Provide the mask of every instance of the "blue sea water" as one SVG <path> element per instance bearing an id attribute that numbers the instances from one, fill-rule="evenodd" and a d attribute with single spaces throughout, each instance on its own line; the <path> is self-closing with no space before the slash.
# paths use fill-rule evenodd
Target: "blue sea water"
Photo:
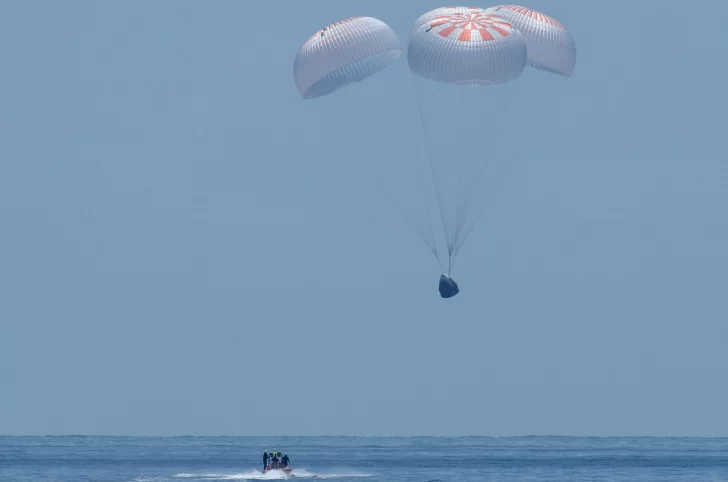
<path id="1" fill-rule="evenodd" d="M 728 439 L 702 438 L 477 437 L 447 438 L 286 437 L 280 438 L 225 437 L 48 437 L 0 437 L 0 481 L 76 481 L 183 482 L 229 480 L 326 480 L 346 482 L 411 481 L 627 481 L 728 481 Z M 291 458 L 292 476 L 272 473 L 261 474 L 263 449 L 287 452 Z"/>

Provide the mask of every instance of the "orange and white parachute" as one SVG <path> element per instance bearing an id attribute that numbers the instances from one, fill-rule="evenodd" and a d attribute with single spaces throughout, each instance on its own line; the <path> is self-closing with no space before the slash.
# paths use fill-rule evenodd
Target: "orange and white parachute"
<path id="1" fill-rule="evenodd" d="M 427 149 L 427 159 L 435 193 L 433 204 L 442 223 L 442 230 L 446 252 L 437 258 L 447 259 L 447 280 L 457 255 L 494 192 L 494 186 L 501 172 L 512 156 L 498 152 L 497 147 L 503 145 L 497 133 L 513 127 L 500 112 L 514 81 L 520 77 L 526 66 L 528 54 L 525 38 L 518 29 L 498 15 L 490 14 L 479 7 L 440 7 L 422 14 L 415 22 L 410 32 L 407 59 L 413 77 Z"/>
<path id="2" fill-rule="evenodd" d="M 486 8 L 487 13 L 499 16 L 519 30 L 524 36 L 528 49 L 528 58 L 527 65 L 534 68 L 568 77 L 572 75 L 576 61 L 576 46 L 573 37 L 561 23 L 549 16 L 526 7 L 515 5 L 500 5 Z"/>
<path id="3" fill-rule="evenodd" d="M 444 7 L 440 7 L 429 11 L 421 15 L 415 22 L 410 32 L 410 39 L 420 26 L 421 26 L 436 17 L 443 16 L 455 13 L 462 12 L 467 9 L 473 11 L 482 10 L 478 7 L 469 7 L 448 6 Z"/>
<path id="4" fill-rule="evenodd" d="M 489 85 L 511 81 L 519 77 L 526 66 L 527 54 L 526 42 L 520 32 L 499 16 L 488 14 L 482 9 L 471 7 L 446 7 L 433 10 L 421 16 L 416 23 L 416 28 L 411 35 L 408 53 L 408 63 L 412 72 L 426 78 L 441 82 L 456 84 Z"/>

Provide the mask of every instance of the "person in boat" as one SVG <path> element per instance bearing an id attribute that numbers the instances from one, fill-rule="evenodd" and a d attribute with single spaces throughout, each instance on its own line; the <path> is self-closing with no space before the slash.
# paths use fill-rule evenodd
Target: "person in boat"
<path id="1" fill-rule="evenodd" d="M 264 469 L 262 470 L 266 470 L 268 467 L 269 455 L 267 451 L 268 450 L 265 450 L 263 456 Z"/>
<path id="2" fill-rule="evenodd" d="M 286 452 L 284 454 L 281 460 L 281 464 L 282 468 L 285 468 L 289 466 L 289 458 Z"/>

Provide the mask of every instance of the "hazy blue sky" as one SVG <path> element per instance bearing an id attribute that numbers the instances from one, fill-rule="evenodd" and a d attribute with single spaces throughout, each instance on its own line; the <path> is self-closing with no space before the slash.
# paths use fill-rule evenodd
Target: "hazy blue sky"
<path id="1" fill-rule="evenodd" d="M 292 80 L 292 63 L 300 44 L 320 27 L 347 16 L 370 15 L 386 21 L 405 39 L 413 20 L 439 2 L 399 0 L 290 2 L 192 1 L 120 2 L 4 0 L 0 10 L 0 434 L 248 434 L 475 435 L 566 434 L 728 435 L 728 326 L 728 170 L 725 151 L 728 68 L 728 1 L 697 9 L 679 1 L 601 2 L 532 0 L 527 5 L 555 16 L 573 32 L 579 53 L 575 72 L 559 91 L 560 110 L 532 125 L 535 136 L 466 244 L 454 272 L 462 294 L 445 301 L 437 293 L 438 266 L 423 245 L 367 179 L 356 172 L 344 133 L 349 127 L 397 130 L 411 139 L 421 126 L 394 116 L 346 116 L 319 128 L 314 105 L 301 99 Z M 549 96 L 549 80 L 530 71 L 523 76 L 523 95 Z M 366 102 L 353 88 L 340 96 L 353 113 Z"/>

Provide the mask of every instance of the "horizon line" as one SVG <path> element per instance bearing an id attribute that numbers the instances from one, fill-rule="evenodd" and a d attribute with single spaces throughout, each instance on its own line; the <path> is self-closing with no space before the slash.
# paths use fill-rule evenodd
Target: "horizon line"
<path id="1" fill-rule="evenodd" d="M 527 435 L 329 435 L 234 435 L 230 434 L 224 435 L 199 434 L 169 435 L 142 435 L 88 434 L 61 433 L 53 434 L 0 434 L 0 438 L 57 437 L 120 438 L 379 438 L 383 439 L 412 438 L 439 438 L 443 439 L 466 438 L 587 438 L 609 439 L 638 438 L 668 439 L 679 438 L 684 439 L 688 438 L 699 439 L 728 439 L 728 435 L 539 435 L 535 434 Z"/>

